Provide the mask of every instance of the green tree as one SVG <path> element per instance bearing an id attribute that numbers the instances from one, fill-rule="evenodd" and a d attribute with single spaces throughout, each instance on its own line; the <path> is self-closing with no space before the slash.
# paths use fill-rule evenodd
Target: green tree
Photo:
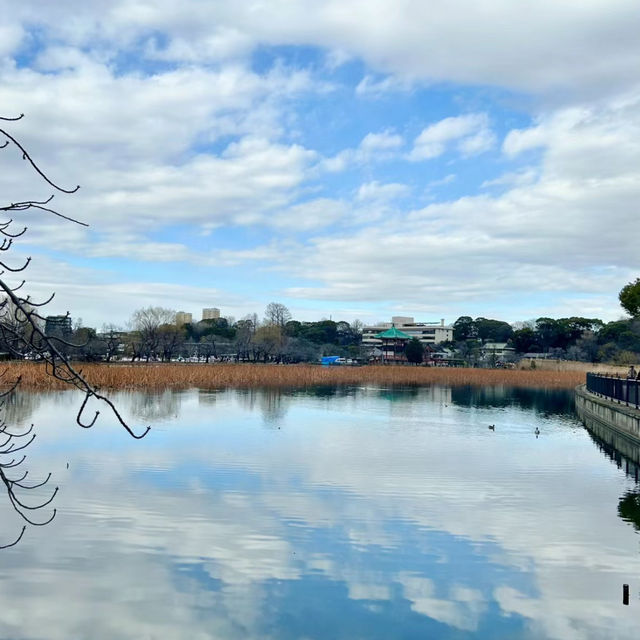
<path id="1" fill-rule="evenodd" d="M 640 316 L 640 278 L 636 278 L 634 282 L 629 283 L 622 288 L 619 294 L 619 301 L 624 310 L 634 318 Z"/>
<path id="2" fill-rule="evenodd" d="M 598 342 L 601 344 L 605 344 L 611 342 L 615 343 L 618 342 L 620 335 L 630 330 L 631 328 L 631 322 L 628 320 L 619 320 L 607 323 L 598 333 Z"/>
<path id="3" fill-rule="evenodd" d="M 453 336 L 455 341 L 463 341 L 477 337 L 477 328 L 473 319 L 469 316 L 461 316 L 453 323 Z"/>
<path id="4" fill-rule="evenodd" d="M 418 339 L 414 337 L 406 344 L 405 349 L 405 354 L 409 362 L 415 364 L 419 364 L 423 362 L 424 348 L 422 344 Z"/>
<path id="5" fill-rule="evenodd" d="M 515 331 L 512 337 L 512 343 L 517 353 L 524 353 L 537 351 L 540 347 L 537 341 L 537 336 L 533 329 L 528 327 L 524 327 Z"/>
<path id="6" fill-rule="evenodd" d="M 285 324 L 284 331 L 285 335 L 289 337 L 297 337 L 300 335 L 302 327 L 302 322 L 295 320 L 290 320 Z"/>
<path id="7" fill-rule="evenodd" d="M 507 322 L 480 317 L 476 318 L 474 323 L 477 331 L 477 337 L 484 341 L 499 342 L 506 342 L 513 336 L 513 328 Z"/>

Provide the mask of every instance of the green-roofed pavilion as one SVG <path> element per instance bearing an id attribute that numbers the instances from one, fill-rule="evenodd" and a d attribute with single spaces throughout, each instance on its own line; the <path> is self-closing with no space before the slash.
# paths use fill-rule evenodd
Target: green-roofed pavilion
<path id="1" fill-rule="evenodd" d="M 380 349 L 382 352 L 382 361 L 391 363 L 396 362 L 406 362 L 405 347 L 407 343 L 411 340 L 411 336 L 393 326 L 392 327 L 374 336 L 381 341 Z"/>
<path id="2" fill-rule="evenodd" d="M 410 340 L 411 336 L 401 331 L 394 326 L 391 327 L 391 328 L 383 332 L 376 334 L 374 338 L 383 339 L 389 339 Z"/>

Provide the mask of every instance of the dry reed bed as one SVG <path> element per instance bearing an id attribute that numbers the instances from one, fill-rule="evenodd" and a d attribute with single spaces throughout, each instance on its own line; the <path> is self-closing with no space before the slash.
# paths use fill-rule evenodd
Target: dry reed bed
<path id="1" fill-rule="evenodd" d="M 328 367 L 311 365 L 191 364 L 137 364 L 87 364 L 77 365 L 91 383 L 103 389 L 176 389 L 199 388 L 205 389 L 266 387 L 271 388 L 301 388 L 323 385 L 426 385 L 431 384 L 489 386 L 498 385 L 544 388 L 572 388 L 585 382 L 585 373 L 573 371 L 504 370 L 460 368 L 435 368 L 400 366 Z M 68 386 L 47 375 L 43 365 L 34 363 L 6 363 L 7 372 L 0 381 L 6 384 L 18 376 L 22 377 L 21 388 L 36 390 L 63 389 Z"/>

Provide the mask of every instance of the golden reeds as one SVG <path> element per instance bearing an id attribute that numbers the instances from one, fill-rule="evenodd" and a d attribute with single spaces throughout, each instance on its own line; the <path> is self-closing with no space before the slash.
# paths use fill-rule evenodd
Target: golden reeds
<path id="1" fill-rule="evenodd" d="M 102 389 L 176 389 L 199 388 L 205 389 L 266 387 L 271 388 L 301 388 L 324 385 L 356 385 L 373 384 L 380 385 L 415 386 L 431 384 L 489 386 L 500 385 L 543 388 L 572 388 L 585 382 L 585 372 L 565 371 L 484 369 L 399 366 L 327 367 L 312 365 L 207 364 L 160 364 L 130 363 L 106 364 L 77 364 L 89 381 Z M 31 363 L 10 363 L 5 363 L 6 373 L 0 381 L 8 386 L 18 375 L 22 377 L 21 388 L 33 390 L 64 389 L 66 385 L 47 375 L 43 364 Z"/>

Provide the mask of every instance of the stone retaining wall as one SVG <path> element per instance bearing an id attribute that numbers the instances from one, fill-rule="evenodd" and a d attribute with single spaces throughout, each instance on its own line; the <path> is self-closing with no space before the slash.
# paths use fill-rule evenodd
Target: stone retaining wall
<path id="1" fill-rule="evenodd" d="M 640 443 L 640 411 L 608 399 L 597 396 L 587 391 L 585 385 L 580 385 L 575 391 L 575 405 L 578 416 L 588 428 L 598 432 L 598 427 L 607 427 L 624 436 L 631 439 L 633 443 Z"/>

